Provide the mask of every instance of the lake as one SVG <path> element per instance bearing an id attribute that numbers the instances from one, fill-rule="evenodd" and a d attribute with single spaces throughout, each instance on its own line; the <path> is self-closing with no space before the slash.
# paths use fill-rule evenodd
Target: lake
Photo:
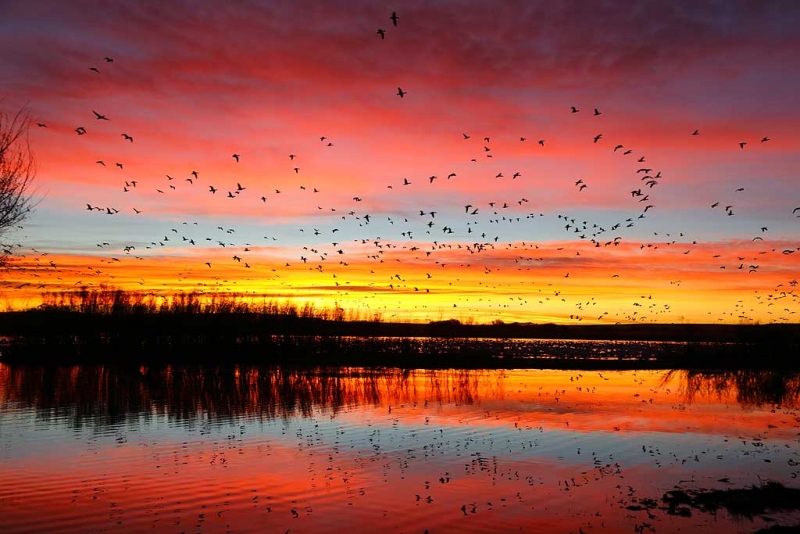
<path id="1" fill-rule="evenodd" d="M 3 533 L 130 532 L 183 533 L 214 532 L 430 532 L 754 532 L 775 525 L 800 525 L 800 499 L 792 501 L 800 486 L 800 373 L 767 371 L 635 371 L 342 369 L 192 365 L 150 367 L 81 365 L 67 367 L 0 364 L 0 529 Z M 746 510 L 726 505 L 736 490 L 751 504 L 768 480 L 782 485 L 764 509 Z M 792 505 L 780 504 L 787 491 Z"/>

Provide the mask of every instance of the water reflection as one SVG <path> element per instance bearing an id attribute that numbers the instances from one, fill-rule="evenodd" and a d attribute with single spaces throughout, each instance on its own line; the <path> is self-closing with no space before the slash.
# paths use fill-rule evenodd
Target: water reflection
<path id="1" fill-rule="evenodd" d="M 86 425 L 120 425 L 133 416 L 138 420 L 164 415 L 174 420 L 190 422 L 201 415 L 204 420 L 226 420 L 242 417 L 270 420 L 299 416 L 310 417 L 321 411 L 335 415 L 346 407 L 426 403 L 471 405 L 481 397 L 494 398 L 503 394 L 506 372 L 494 370 L 422 370 L 339 368 L 291 368 L 256 366 L 177 366 L 131 368 L 118 366 L 86 365 L 67 367 L 37 366 L 5 366 L 0 363 L 0 409 L 17 404 L 35 409 L 41 421 L 56 419 L 76 428 Z M 800 400 L 800 373 L 789 371 L 744 370 L 732 371 L 680 370 L 664 372 L 660 385 L 662 391 L 673 385 L 687 404 L 709 400 L 739 403 L 744 406 L 776 405 L 796 408 Z"/>
<path id="2" fill-rule="evenodd" d="M 204 419 L 228 420 L 242 416 L 269 420 L 299 416 L 310 417 L 320 410 L 335 414 L 345 407 L 367 405 L 396 405 L 409 403 L 472 404 L 478 398 L 480 385 L 484 393 L 502 389 L 502 373 L 498 371 L 464 370 L 420 370 L 341 368 L 334 369 L 316 368 L 305 369 L 249 366 L 176 366 L 130 368 L 114 366 L 33 367 L 0 365 L 0 405 L 20 404 L 34 408 L 43 420 L 53 418 L 66 421 L 70 426 L 123 424 L 131 416 L 147 418 L 164 413 L 178 420 L 191 420 L 203 414 Z"/>
<path id="3" fill-rule="evenodd" d="M 780 484 L 767 486 L 795 499 L 800 479 L 800 415 L 790 407 L 797 402 L 797 376 L 790 373 L 717 373 L 645 371 L 478 370 L 302 369 L 256 366 L 173 366 L 148 368 L 112 366 L 45 367 L 0 365 L 0 519 L 4 534 L 28 532 L 262 532 L 512 532 L 752 532 L 772 524 L 797 524 L 800 510 L 770 504 L 745 524 L 728 512 L 706 513 L 707 508 L 674 498 L 735 497 L 768 479 Z"/>
<path id="4" fill-rule="evenodd" d="M 682 370 L 665 372 L 663 383 L 668 383 L 678 378 L 680 390 L 688 404 L 700 400 L 712 399 L 728 401 L 733 400 L 744 406 L 752 406 L 773 405 L 796 409 L 800 400 L 800 371 L 766 370 Z"/>

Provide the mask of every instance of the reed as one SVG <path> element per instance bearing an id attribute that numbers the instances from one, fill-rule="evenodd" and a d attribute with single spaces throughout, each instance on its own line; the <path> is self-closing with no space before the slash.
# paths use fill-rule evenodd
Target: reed
<path id="1" fill-rule="evenodd" d="M 325 307 L 243 295 L 192 292 L 164 295 L 102 287 L 44 294 L 42 305 L 32 310 L 0 312 L 0 359 L 13 360 L 114 362 L 118 361 L 207 362 L 230 358 L 261 363 L 309 365 L 385 365 L 431 367 L 511 367 L 594 368 L 733 368 L 782 365 L 792 369 L 798 362 L 786 362 L 786 355 L 800 353 L 800 325 L 688 325 L 684 324 L 588 325 L 575 326 L 509 323 L 465 324 L 455 319 L 418 323 L 393 323 L 336 305 Z"/>

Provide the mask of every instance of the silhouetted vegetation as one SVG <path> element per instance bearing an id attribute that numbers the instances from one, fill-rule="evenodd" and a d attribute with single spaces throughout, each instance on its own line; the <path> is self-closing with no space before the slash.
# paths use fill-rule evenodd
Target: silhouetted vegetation
<path id="1" fill-rule="evenodd" d="M 789 488 L 779 483 L 770 481 L 760 486 L 754 486 L 744 489 L 706 490 L 675 490 L 667 492 L 663 497 L 668 513 L 675 515 L 691 516 L 691 509 L 712 513 L 724 509 L 735 517 L 750 518 L 770 512 L 791 511 L 800 511 L 800 489 Z"/>
<path id="2" fill-rule="evenodd" d="M 0 336 L 4 336 L 3 360 L 138 362 L 205 362 L 231 359 L 275 364 L 428 367 L 541 367 L 626 368 L 714 368 L 791 367 L 784 357 L 800 349 L 800 325 L 572 325 L 504 323 L 466 324 L 453 320 L 418 323 L 389 323 L 376 316 L 365 318 L 336 306 L 321 309 L 309 304 L 298 306 L 289 302 L 194 292 L 164 296 L 107 288 L 44 294 L 40 308 L 0 314 Z M 605 343 L 585 343 L 594 339 Z"/>

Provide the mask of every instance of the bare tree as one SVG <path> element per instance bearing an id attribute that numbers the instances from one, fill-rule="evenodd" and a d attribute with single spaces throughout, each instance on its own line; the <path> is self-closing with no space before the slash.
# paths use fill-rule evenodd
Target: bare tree
<path id="1" fill-rule="evenodd" d="M 35 204 L 31 190 L 36 172 L 36 163 L 28 139 L 28 132 L 33 120 L 24 108 L 14 115 L 8 114 L 0 109 L 0 238 L 12 227 L 19 224 L 28 216 Z M 9 247 L 4 245 L 0 255 L 0 266 L 8 255 Z"/>

